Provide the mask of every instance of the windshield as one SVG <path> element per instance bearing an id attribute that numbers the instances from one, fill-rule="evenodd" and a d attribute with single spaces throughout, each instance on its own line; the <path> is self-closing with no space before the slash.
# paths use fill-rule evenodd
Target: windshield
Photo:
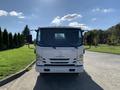
<path id="1" fill-rule="evenodd" d="M 66 29 L 68 30 L 64 29 L 52 29 L 54 28 L 51 29 L 39 30 L 37 36 L 37 45 L 45 47 L 77 47 L 82 45 L 82 32 L 80 30 Z"/>

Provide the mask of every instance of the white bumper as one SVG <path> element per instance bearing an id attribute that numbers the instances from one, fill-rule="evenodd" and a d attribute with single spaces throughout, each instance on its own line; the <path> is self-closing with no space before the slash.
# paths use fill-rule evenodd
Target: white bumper
<path id="1" fill-rule="evenodd" d="M 38 65 L 40 66 L 36 66 L 36 71 L 42 73 L 80 73 L 84 72 L 84 70 L 83 65 L 75 66 L 42 66 Z"/>

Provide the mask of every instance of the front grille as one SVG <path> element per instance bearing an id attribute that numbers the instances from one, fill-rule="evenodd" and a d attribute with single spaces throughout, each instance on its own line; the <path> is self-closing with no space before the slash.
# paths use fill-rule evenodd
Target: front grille
<path id="1" fill-rule="evenodd" d="M 45 66 L 76 66 L 73 64 L 45 64 Z"/>
<path id="2" fill-rule="evenodd" d="M 69 62 L 50 62 L 53 64 L 67 64 Z"/>
<path id="3" fill-rule="evenodd" d="M 50 60 L 69 60 L 69 58 L 50 58 Z"/>
<path id="4" fill-rule="evenodd" d="M 67 66 L 69 62 L 70 59 L 68 58 L 51 58 L 49 59 L 50 61 L 50 65 L 46 65 L 49 66 Z"/>

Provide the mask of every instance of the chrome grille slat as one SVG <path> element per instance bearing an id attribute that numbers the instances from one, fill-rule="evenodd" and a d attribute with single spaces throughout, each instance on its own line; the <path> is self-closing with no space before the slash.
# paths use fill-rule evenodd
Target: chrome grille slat
<path id="1" fill-rule="evenodd" d="M 68 58 L 50 58 L 50 60 L 71 60 Z"/>
<path id="2" fill-rule="evenodd" d="M 64 65 L 68 65 L 70 58 L 49 58 L 50 62 L 50 65 L 54 65 L 59 66 Z"/>
<path id="3" fill-rule="evenodd" d="M 67 64 L 69 62 L 50 62 L 53 64 Z"/>
<path id="4" fill-rule="evenodd" d="M 76 66 L 73 64 L 45 64 L 45 66 Z"/>

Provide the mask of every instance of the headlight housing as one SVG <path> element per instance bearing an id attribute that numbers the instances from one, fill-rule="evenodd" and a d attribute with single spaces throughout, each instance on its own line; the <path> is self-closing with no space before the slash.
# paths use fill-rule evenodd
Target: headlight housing
<path id="1" fill-rule="evenodd" d="M 37 60 L 41 60 L 41 61 L 46 59 L 41 56 L 37 54 L 37 56 L 36 54 Z"/>
<path id="2" fill-rule="evenodd" d="M 46 59 L 41 56 L 37 54 L 36 56 L 37 58 L 37 64 L 40 65 L 46 63 Z"/>
<path id="3" fill-rule="evenodd" d="M 81 54 L 75 58 L 74 59 L 73 63 L 82 62 L 83 60 L 83 55 Z"/>
<path id="4" fill-rule="evenodd" d="M 83 55 L 81 53 L 78 58 L 80 61 L 83 60 Z"/>
<path id="5" fill-rule="evenodd" d="M 78 61 L 82 61 L 83 59 L 83 55 L 81 54 L 78 56 L 77 56 L 76 60 Z"/>

